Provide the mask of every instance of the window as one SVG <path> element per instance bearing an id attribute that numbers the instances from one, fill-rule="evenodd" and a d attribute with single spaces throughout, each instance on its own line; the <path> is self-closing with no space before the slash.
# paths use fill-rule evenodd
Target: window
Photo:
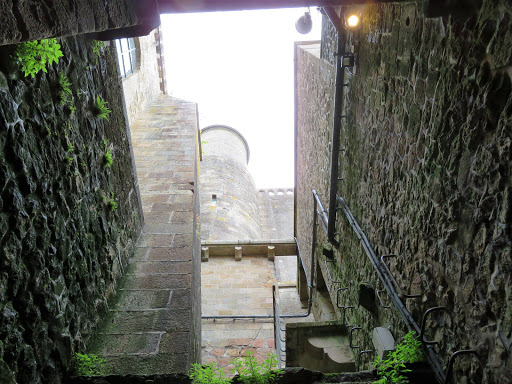
<path id="1" fill-rule="evenodd" d="M 116 40 L 116 44 L 118 56 L 118 60 L 120 69 L 121 77 L 126 78 L 130 74 L 134 72 L 136 68 L 136 49 L 135 42 L 133 38 L 124 38 Z"/>

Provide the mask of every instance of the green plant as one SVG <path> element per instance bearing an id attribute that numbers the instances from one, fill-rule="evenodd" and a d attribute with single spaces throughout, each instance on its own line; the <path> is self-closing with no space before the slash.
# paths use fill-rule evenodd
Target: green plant
<path id="1" fill-rule="evenodd" d="M 98 375 L 102 375 L 104 372 L 104 364 L 106 360 L 94 354 L 87 354 L 75 353 L 73 364 L 74 366 L 74 370 L 77 375 L 87 376 Z"/>
<path id="2" fill-rule="evenodd" d="M 99 111 L 97 116 L 102 119 L 109 120 L 109 115 L 112 111 L 106 106 L 107 102 L 102 99 L 99 95 L 97 95 L 96 100 L 96 106 L 98 110 Z"/>
<path id="3" fill-rule="evenodd" d="M 204 145 L 208 143 L 208 141 L 204 140 L 202 141 L 201 142 L 201 154 L 205 154 L 205 152 L 203 148 Z"/>
<path id="4" fill-rule="evenodd" d="M 73 106 L 73 112 L 76 108 L 74 106 L 74 99 L 72 91 L 69 87 L 72 85 L 67 76 L 60 72 L 59 77 L 59 84 L 61 88 L 60 99 L 60 104 L 63 105 L 69 105 L 71 110 Z"/>
<path id="5" fill-rule="evenodd" d="M 105 44 L 103 41 L 93 40 L 93 53 L 97 55 L 99 57 L 101 54 L 102 49 L 104 48 Z"/>
<path id="6" fill-rule="evenodd" d="M 74 150 L 74 147 L 72 143 L 68 143 L 66 154 L 66 156 L 65 158 L 68 165 L 69 167 L 72 163 L 73 159 L 72 154 Z"/>
<path id="7" fill-rule="evenodd" d="M 267 384 L 274 383 L 277 377 L 281 375 L 283 371 L 281 370 L 273 370 L 277 365 L 277 355 L 269 353 L 264 362 L 260 364 L 256 359 L 251 351 L 248 351 L 246 355 L 233 361 L 235 368 L 232 373 L 238 373 L 239 375 L 238 381 L 245 384 Z"/>
<path id="8" fill-rule="evenodd" d="M 197 363 L 193 363 L 189 372 L 189 375 L 192 380 L 194 384 L 225 384 L 230 383 L 230 379 L 226 377 L 226 376 L 222 369 L 218 367 L 216 363 L 211 363 L 203 365 Z"/>
<path id="9" fill-rule="evenodd" d="M 107 148 L 104 157 L 105 163 L 105 167 L 108 168 L 109 168 L 112 166 L 113 162 L 113 158 L 109 148 Z"/>
<path id="10" fill-rule="evenodd" d="M 21 68 L 24 73 L 25 77 L 30 76 L 34 77 L 40 71 L 47 72 L 46 65 L 47 64 L 57 63 L 59 58 L 63 56 L 60 45 L 55 38 L 51 39 L 44 39 L 40 41 L 33 41 L 20 44 L 16 49 L 15 54 L 16 59 Z"/>
<path id="11" fill-rule="evenodd" d="M 407 378 L 404 374 L 412 371 L 406 367 L 405 363 L 413 363 L 425 360 L 421 348 L 421 342 L 417 339 L 415 331 L 411 331 L 405 335 L 401 343 L 397 344 L 394 351 L 389 354 L 387 360 L 382 360 L 378 355 L 373 363 L 376 369 L 380 379 L 374 382 L 374 384 L 390 384 L 388 383 L 404 384 L 409 382 Z"/>
<path id="12" fill-rule="evenodd" d="M 109 204 L 111 211 L 115 211 L 116 210 L 118 205 L 117 204 L 114 199 L 114 193 L 111 193 L 111 197 L 109 201 Z"/>

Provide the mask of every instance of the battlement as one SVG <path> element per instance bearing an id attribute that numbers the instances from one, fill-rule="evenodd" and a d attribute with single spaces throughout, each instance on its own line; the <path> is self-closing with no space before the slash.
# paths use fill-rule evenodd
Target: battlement
<path id="1" fill-rule="evenodd" d="M 288 195 L 288 196 L 292 195 L 293 197 L 294 192 L 293 188 L 269 188 L 265 189 L 259 189 L 258 192 L 259 195 L 267 195 L 271 197 L 272 198 L 277 198 L 280 196 L 284 196 Z"/>
<path id="2" fill-rule="evenodd" d="M 261 225 L 261 230 L 263 238 L 284 238 L 293 237 L 293 218 L 294 196 L 293 188 L 267 188 L 267 189 L 258 189 L 257 194 L 258 209 Z"/>

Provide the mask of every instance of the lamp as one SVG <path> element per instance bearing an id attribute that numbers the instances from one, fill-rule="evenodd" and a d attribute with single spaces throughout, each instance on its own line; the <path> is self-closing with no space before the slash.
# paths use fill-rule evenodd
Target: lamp
<path id="1" fill-rule="evenodd" d="M 354 29 L 358 27 L 360 23 L 360 17 L 358 14 L 352 13 L 347 16 L 345 20 L 346 27 L 350 29 Z"/>
<path id="2" fill-rule="evenodd" d="M 312 20 L 311 15 L 308 8 L 308 10 L 304 13 L 304 15 L 300 17 L 297 21 L 295 25 L 297 31 L 302 34 L 306 34 L 310 32 L 312 29 Z"/>

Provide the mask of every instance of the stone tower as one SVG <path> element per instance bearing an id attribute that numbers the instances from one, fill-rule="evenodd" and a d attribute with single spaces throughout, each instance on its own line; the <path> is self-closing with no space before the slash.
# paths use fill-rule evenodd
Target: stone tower
<path id="1" fill-rule="evenodd" d="M 226 125 L 214 125 L 204 128 L 201 132 L 201 137 L 203 153 L 203 160 L 201 164 L 201 240 L 206 241 L 221 241 L 257 240 L 261 239 L 261 227 L 258 210 L 258 204 L 254 180 L 248 170 L 247 166 L 250 155 L 249 147 L 245 138 L 236 130 Z"/>

